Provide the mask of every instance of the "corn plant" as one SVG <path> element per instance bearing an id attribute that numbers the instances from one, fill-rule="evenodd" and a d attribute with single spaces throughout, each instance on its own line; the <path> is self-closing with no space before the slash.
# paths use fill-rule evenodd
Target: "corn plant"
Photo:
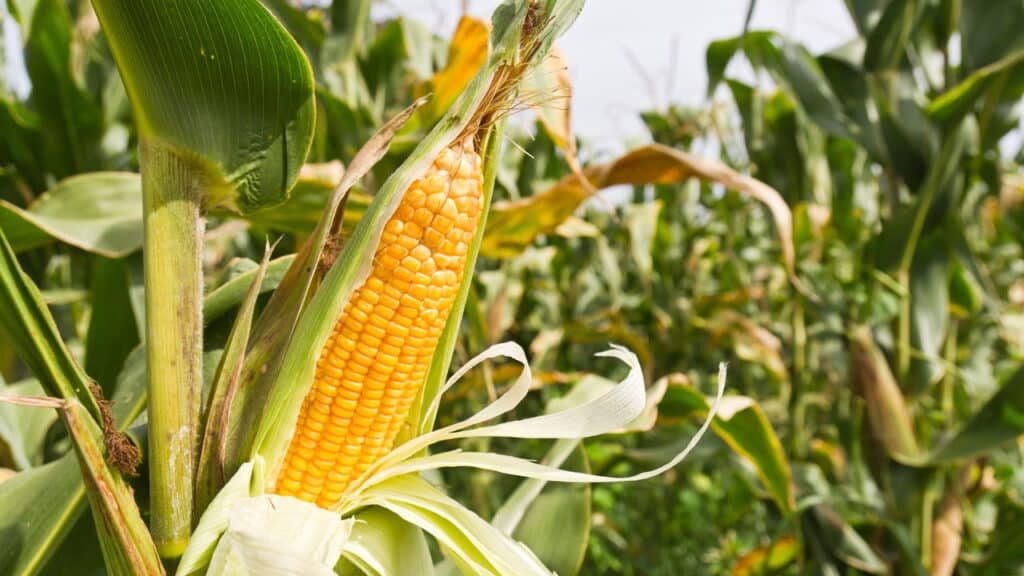
<path id="1" fill-rule="evenodd" d="M 488 23 L 463 16 L 449 42 L 405 17 L 375 24 L 366 0 L 302 8 L 288 2 L 10 2 L 21 31 L 30 89 L 0 82 L 0 253 L 0 394 L 0 574 L 213 573 L 275 569 L 301 573 L 797 574 L 802 573 L 1013 574 L 1020 570 L 1020 444 L 1020 147 L 1013 135 L 1019 90 L 1018 2 L 847 2 L 859 38 L 816 56 L 781 34 L 752 30 L 708 47 L 709 104 L 644 113 L 653 141 L 612 160 L 579 167 L 592 148 L 572 136 L 564 61 L 547 47 L 581 8 L 577 2 L 505 3 Z M 614 208 L 588 201 L 600 188 L 633 184 L 633 198 Z M 507 113 L 528 106 L 539 112 L 531 135 L 504 126 Z M 721 399 L 715 368 L 730 361 L 730 392 Z M 735 76 L 729 62 L 746 58 L 757 82 Z"/>
<path id="2" fill-rule="evenodd" d="M 499 181 L 512 201 L 500 205 L 491 225 L 507 228 L 489 246 L 493 257 L 521 253 L 512 263 L 494 262 L 480 276 L 480 337 L 501 339 L 510 334 L 548 352 L 540 362 L 550 382 L 570 381 L 577 354 L 610 335 L 632 345 L 650 373 L 670 379 L 658 412 L 663 425 L 679 412 L 681 391 L 701 379 L 699 374 L 672 375 L 702 362 L 731 358 L 733 388 L 755 399 L 768 432 L 778 431 L 779 441 L 755 450 L 741 438 L 718 434 L 757 474 L 737 473 L 711 463 L 687 476 L 691 482 L 709 477 L 764 498 L 737 503 L 733 488 L 703 489 L 721 502 L 696 505 L 672 494 L 647 497 L 650 507 L 638 512 L 608 498 L 600 509 L 606 518 L 588 568 L 607 573 L 674 573 L 681 565 L 698 572 L 709 557 L 716 570 L 833 573 L 1017 573 L 1020 563 L 1014 532 L 1020 509 L 1019 407 L 1020 349 L 1016 343 L 1020 262 L 1018 183 L 1019 46 L 1010 35 L 997 35 L 990 8 L 953 2 L 848 3 L 861 37 L 817 57 L 781 34 L 757 31 L 715 42 L 707 50 L 709 83 L 729 96 L 706 107 L 648 112 L 643 116 L 657 145 L 589 169 L 595 183 L 638 184 L 633 200 L 610 216 L 595 207 L 581 219 L 573 210 L 589 195 L 555 162 L 553 144 L 538 138 L 516 162 L 519 174 L 543 174 L 553 185 L 515 177 Z M 766 210 L 734 191 L 750 193 L 740 180 L 719 180 L 725 187 L 674 184 L 688 172 L 675 166 L 685 151 L 711 150 L 732 168 L 769 184 L 785 201 Z M 690 510 L 741 510 L 745 521 L 730 521 L 739 541 L 720 541 L 698 527 L 679 527 L 658 546 L 648 544 L 653 535 L 628 531 L 665 506 L 684 516 Z M 617 466 L 642 463 L 646 452 L 611 446 L 593 452 Z M 768 83 L 739 80 L 727 73 L 729 61 L 743 56 Z M 706 556 L 671 542 L 687 537 L 708 539 Z M 1014 21 L 1021 16 L 1019 3 L 1006 3 L 999 20 Z M 644 563 L 652 547 L 670 557 Z M 628 498 L 632 488 L 623 487 L 614 498 Z M 785 506 L 787 491 L 797 506 Z"/>
<path id="3" fill-rule="evenodd" d="M 382 125 L 354 155 L 295 256 L 271 262 L 272 248 L 247 272 L 203 297 L 204 230 L 207 220 L 264 214 L 288 198 L 315 137 L 317 42 L 289 33 L 268 9 L 254 0 L 217 3 L 97 1 L 75 7 L 98 22 L 123 85 L 105 77 L 132 107 L 140 174 L 91 174 L 63 182 L 62 197 L 86 199 L 111 178 L 141 201 L 142 236 L 106 246 L 97 238 L 51 231 L 39 206 L 9 208 L 15 245 L 0 230 L 1 321 L 18 354 L 38 379 L 42 394 L 4 395 L 5 404 L 60 412 L 74 452 L 49 465 L 21 472 L 1 486 L 17 543 L 3 553 L 4 573 L 31 574 L 61 561 L 58 549 L 87 500 L 95 528 L 81 527 L 82 538 L 96 537 L 107 572 L 121 574 L 335 573 L 424 574 L 436 571 L 425 534 L 432 535 L 448 559 L 436 569 L 475 574 L 549 574 L 543 559 L 509 535 L 546 482 L 597 483 L 646 480 L 677 466 L 711 423 L 725 382 L 723 367 L 702 428 L 658 466 L 623 478 L 560 469 L 581 439 L 621 429 L 642 415 L 649 402 L 641 367 L 635 355 L 617 345 L 599 355 L 623 362 L 627 377 L 595 394 L 555 406 L 547 414 L 493 423 L 523 402 L 533 381 L 524 351 L 513 342 L 489 346 L 447 378 L 491 199 L 505 117 L 521 103 L 520 82 L 544 60 L 582 8 L 582 1 L 506 2 L 497 9 L 481 46 L 487 57 L 455 70 L 431 107 L 423 97 Z M 93 252 L 143 248 L 137 304 L 140 348 L 123 354 L 113 405 L 74 358 L 38 288 L 14 253 L 34 246 L 39 232 Z M 425 480 L 420 474 L 467 466 L 529 479 L 490 524 Z M 496 400 L 466 419 L 434 429 L 442 396 L 478 364 L 501 357 L 522 365 L 522 374 Z M 351 229 L 343 226 L 346 194 L 383 158 L 400 130 L 420 130 L 419 142 L 405 150 Z M 492 438 L 558 440 L 545 463 L 491 451 L 431 451 L 439 442 Z M 351 62 L 366 17 L 366 2 L 334 10 L 341 60 Z M 13 149 L 15 184 L 33 184 L 32 150 Z M 330 60 L 323 82 L 359 82 L 350 67 Z M 301 29 L 306 16 L 284 4 L 270 4 L 280 18 Z M 203 326 L 227 308 L 238 307 L 224 334 Z M 149 489 L 138 499 L 126 480 L 142 464 Z M 42 511 L 31 506 L 34 493 L 66 486 Z M 202 352 L 211 335 L 224 345 L 216 361 Z M 64 5 L 51 7 L 66 26 L 69 14 Z M 268 282 L 274 290 L 263 304 L 258 301 Z M 36 9 L 30 29 L 48 16 Z"/>

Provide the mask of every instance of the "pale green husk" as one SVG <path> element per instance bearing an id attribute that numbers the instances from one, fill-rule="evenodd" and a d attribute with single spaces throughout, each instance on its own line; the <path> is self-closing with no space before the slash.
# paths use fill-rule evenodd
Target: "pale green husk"
<path id="1" fill-rule="evenodd" d="M 661 467 L 627 477 L 614 477 L 570 471 L 505 454 L 457 451 L 420 456 L 438 442 L 477 437 L 579 439 L 620 431 L 644 413 L 650 402 L 637 356 L 618 346 L 600 354 L 620 360 L 630 368 L 626 378 L 577 404 L 540 416 L 494 424 L 488 423 L 515 410 L 528 394 L 533 378 L 523 349 L 510 341 L 490 347 L 456 372 L 443 387 L 442 393 L 456 385 L 468 371 L 487 360 L 506 358 L 522 364 L 520 377 L 502 396 L 468 419 L 414 438 L 393 450 L 364 474 L 334 512 L 327 512 L 293 498 L 273 496 L 274 508 L 267 505 L 253 513 L 253 500 L 264 501 L 261 458 L 243 466 L 207 510 L 185 555 L 180 575 L 199 573 L 209 564 L 209 575 L 251 573 L 223 571 L 238 565 L 255 566 L 256 560 L 274 552 L 287 559 L 296 546 L 335 550 L 324 543 L 339 544 L 338 552 L 369 573 L 379 573 L 395 563 L 396 551 L 387 542 L 408 537 L 408 528 L 395 518 L 433 535 L 462 569 L 470 573 L 509 576 L 550 573 L 530 550 L 510 537 L 507 518 L 493 526 L 422 479 L 419 472 L 449 467 L 479 468 L 542 481 L 603 483 L 646 480 L 669 470 L 684 459 L 707 430 L 717 411 L 725 385 L 725 366 L 720 367 L 717 392 L 704 423 L 685 448 Z M 339 531 L 352 529 L 327 522 L 322 514 L 313 514 L 311 508 L 340 520 L 373 521 L 375 514 L 359 515 L 382 508 L 393 515 L 376 527 L 378 532 L 355 529 L 364 540 L 342 538 Z M 288 542 L 286 538 L 256 538 L 251 535 L 286 525 L 299 526 L 308 521 L 316 523 L 297 531 L 293 538 L 303 538 L 302 543 Z M 275 574 L 311 574 L 307 555 L 292 561 L 281 561 Z M 219 556 L 232 560 L 232 564 L 217 564 Z M 330 555 L 320 555 L 321 561 L 330 563 Z"/>

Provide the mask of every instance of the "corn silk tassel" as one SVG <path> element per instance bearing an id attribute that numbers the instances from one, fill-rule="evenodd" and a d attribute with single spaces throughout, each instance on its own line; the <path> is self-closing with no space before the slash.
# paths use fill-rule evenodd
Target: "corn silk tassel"
<path id="1" fill-rule="evenodd" d="M 524 350 L 514 342 L 492 346 L 465 364 L 443 384 L 490 198 L 501 118 L 514 108 L 518 82 L 581 11 L 583 0 L 506 0 L 494 13 L 489 61 L 444 117 L 385 184 L 302 311 L 272 387 L 247 462 L 239 468 L 207 508 L 178 567 L 178 574 L 330 574 L 341 558 L 369 574 L 432 573 L 426 545 L 408 547 L 430 533 L 464 573 L 516 576 L 551 573 L 534 554 L 509 536 L 510 528 L 491 525 L 420 478 L 419 472 L 451 467 L 472 467 L 541 481 L 599 483 L 644 480 L 668 471 L 686 457 L 711 423 L 724 389 L 725 367 L 720 370 L 717 394 L 705 422 L 683 451 L 660 467 L 631 477 L 617 478 L 559 469 L 560 461 L 543 464 L 505 454 L 455 451 L 430 454 L 428 449 L 440 442 L 470 438 L 583 439 L 623 429 L 644 411 L 647 402 L 644 378 L 636 355 L 616 345 L 600 355 L 624 362 L 629 375 L 598 397 L 560 411 L 531 418 L 492 423 L 515 409 L 525 399 L 533 380 Z M 518 380 L 491 404 L 465 420 L 430 432 L 430 424 L 444 394 L 481 362 L 505 358 L 523 366 Z M 396 558 L 421 562 L 416 569 L 395 566 Z M 417 536 L 402 540 L 393 534 L 409 529 Z M 280 560 L 260 569 L 273 556 Z"/>

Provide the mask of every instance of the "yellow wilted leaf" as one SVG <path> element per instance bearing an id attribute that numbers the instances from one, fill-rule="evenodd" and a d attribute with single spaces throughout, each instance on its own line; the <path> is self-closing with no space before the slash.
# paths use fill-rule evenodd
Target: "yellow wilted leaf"
<path id="1" fill-rule="evenodd" d="M 567 64 L 563 54 L 556 47 L 552 47 L 542 63 L 525 78 L 523 84 L 524 97 L 536 111 L 539 119 L 556 146 L 563 151 L 568 165 L 574 174 L 581 178 L 584 187 L 593 193 L 592 186 L 586 180 L 577 157 L 576 142 L 572 132 L 571 111 L 572 86 Z"/>
<path id="2" fill-rule="evenodd" d="M 668 184 L 695 178 L 716 183 L 752 196 L 769 208 L 775 223 L 787 271 L 794 286 L 802 287 L 795 273 L 795 253 L 793 245 L 792 215 L 789 207 L 777 191 L 759 180 L 739 173 L 720 162 L 702 158 L 658 144 L 651 144 L 634 150 L 611 162 L 590 166 L 582 171 L 592 188 L 575 175 L 568 175 L 542 193 L 518 201 L 495 203 L 488 218 L 486 234 L 481 248 L 482 253 L 490 257 L 510 257 L 519 253 L 539 235 L 552 232 L 575 212 L 578 207 L 597 190 L 619 185 Z"/>
<path id="3" fill-rule="evenodd" d="M 449 46 L 447 65 L 434 75 L 423 92 L 429 92 L 433 95 L 421 112 L 429 121 L 424 124 L 429 126 L 445 112 L 485 63 L 488 52 L 489 28 L 484 21 L 465 15 L 460 19 Z"/>
<path id="4" fill-rule="evenodd" d="M 767 545 L 756 548 L 739 559 L 732 571 L 733 576 L 746 576 L 765 573 L 770 573 L 781 569 L 796 559 L 800 549 L 799 543 L 792 536 L 787 536 Z"/>
<path id="5" fill-rule="evenodd" d="M 525 78 L 523 84 L 523 92 L 526 99 L 536 111 L 540 120 L 557 147 L 565 151 L 572 149 L 575 153 L 575 140 L 572 133 L 570 104 L 572 95 L 572 88 L 566 60 L 560 50 L 553 47 L 542 63 Z"/>

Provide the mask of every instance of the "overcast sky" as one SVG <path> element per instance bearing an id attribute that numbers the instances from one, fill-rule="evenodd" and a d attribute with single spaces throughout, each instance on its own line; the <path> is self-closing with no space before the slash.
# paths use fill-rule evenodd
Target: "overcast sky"
<path id="1" fill-rule="evenodd" d="M 611 151 L 621 150 L 627 141 L 643 139 L 645 132 L 636 114 L 640 110 L 665 107 L 668 103 L 699 104 L 704 98 L 706 86 L 705 47 L 713 40 L 737 35 L 742 28 L 749 0 L 589 0 L 574 26 L 559 43 L 566 56 L 574 84 L 573 111 L 576 131 L 599 148 Z M 841 0 L 758 0 L 751 29 L 772 29 L 784 32 L 804 43 L 814 53 L 832 48 L 852 38 L 856 30 Z M 463 0 L 391 0 L 379 4 L 374 11 L 377 18 L 392 15 L 398 11 L 422 21 L 440 34 L 451 35 L 462 9 Z M 468 0 L 469 10 L 474 16 L 487 17 L 499 0 Z"/>

